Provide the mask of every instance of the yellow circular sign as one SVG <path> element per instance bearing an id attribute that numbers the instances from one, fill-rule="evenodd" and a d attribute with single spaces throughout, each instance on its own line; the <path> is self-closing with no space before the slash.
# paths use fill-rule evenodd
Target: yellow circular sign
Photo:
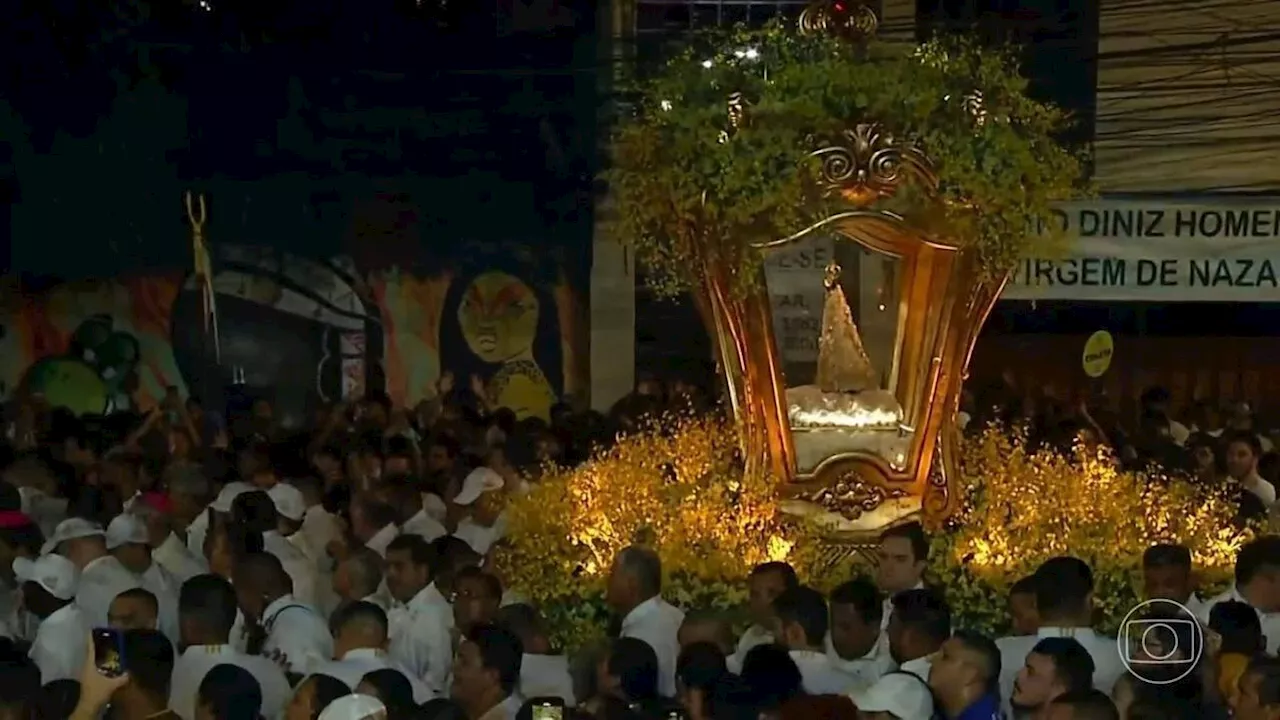
<path id="1" fill-rule="evenodd" d="M 1114 353 L 1114 342 L 1110 333 L 1101 329 L 1090 336 L 1084 346 L 1082 361 L 1084 371 L 1087 376 L 1093 378 L 1101 377 L 1109 369 Z"/>

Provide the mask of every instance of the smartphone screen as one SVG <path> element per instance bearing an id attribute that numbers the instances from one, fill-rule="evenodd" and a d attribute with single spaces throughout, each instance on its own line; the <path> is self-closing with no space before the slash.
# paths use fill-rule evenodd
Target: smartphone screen
<path id="1" fill-rule="evenodd" d="M 106 628 L 95 628 L 92 633 L 95 665 L 100 673 L 108 677 L 118 677 L 126 671 L 126 667 L 123 648 L 123 634 L 118 630 Z"/>
<path id="2" fill-rule="evenodd" d="M 558 699 L 540 699 L 533 702 L 532 709 L 532 720 L 563 720 L 564 714 L 563 701 Z"/>

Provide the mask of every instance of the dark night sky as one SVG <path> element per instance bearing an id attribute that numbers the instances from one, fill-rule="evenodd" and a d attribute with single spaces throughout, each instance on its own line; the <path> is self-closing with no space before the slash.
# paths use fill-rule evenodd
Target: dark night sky
<path id="1" fill-rule="evenodd" d="M 351 204 L 379 197 L 411 198 L 432 236 L 476 240 L 524 233 L 582 252 L 590 229 L 589 196 L 582 191 L 593 170 L 595 101 L 593 3 L 582 2 L 576 27 L 513 34 L 500 5 L 451 2 L 446 8 L 387 0 L 221 0 L 211 13 L 170 0 L 152 0 L 145 18 L 131 3 L 20 0 L 0 9 L 0 92 L 13 112 L 0 110 L 0 203 L 14 218 L 0 217 L 0 263 L 25 273 L 70 275 L 103 274 L 129 267 L 187 265 L 179 197 L 188 186 L 211 192 L 213 237 L 281 245 L 300 253 L 328 254 L 345 250 Z M 559 163 L 548 162 L 547 129 L 564 155 Z"/>

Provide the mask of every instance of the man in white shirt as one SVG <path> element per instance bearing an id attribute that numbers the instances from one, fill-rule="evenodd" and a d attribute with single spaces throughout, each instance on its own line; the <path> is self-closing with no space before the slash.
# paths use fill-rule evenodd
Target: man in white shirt
<path id="1" fill-rule="evenodd" d="M 830 661 L 823 646 L 829 628 L 829 609 L 822 594 L 811 588 L 801 586 L 784 592 L 774 600 L 773 609 L 776 620 L 775 636 L 780 644 L 785 646 L 800 672 L 803 687 L 809 695 L 835 695 L 848 693 L 852 684 L 852 678 L 836 669 Z"/>
<path id="2" fill-rule="evenodd" d="M 1142 562 L 1144 582 L 1144 594 L 1147 600 L 1165 600 L 1180 604 L 1192 614 L 1198 617 L 1205 614 L 1203 601 L 1195 593 L 1195 581 L 1190 550 L 1185 546 L 1174 544 L 1158 544 L 1150 547 L 1144 552 Z"/>
<path id="3" fill-rule="evenodd" d="M 249 621 L 256 622 L 265 636 L 260 654 L 278 660 L 290 675 L 303 676 L 312 673 L 312 668 L 333 657 L 333 644 L 327 623 L 312 606 L 296 598 L 291 591 L 292 581 L 277 557 L 268 553 L 254 553 L 242 558 L 236 563 L 234 587 L 238 603 Z"/>
<path id="4" fill-rule="evenodd" d="M 195 720 L 195 697 L 203 677 L 216 665 L 231 664 L 243 668 L 257 680 L 262 694 L 262 716 L 268 718 L 276 717 L 284 708 L 292 692 L 288 682 L 280 667 L 265 657 L 243 654 L 230 646 L 230 636 L 236 617 L 236 593 L 227 581 L 214 575 L 201 575 L 188 580 L 181 589 L 179 607 L 183 652 L 176 662 L 172 676 L 169 706 L 182 720 Z"/>
<path id="5" fill-rule="evenodd" d="M 158 564 L 152 561 L 152 554 L 148 544 L 148 531 L 141 517 L 132 513 L 123 513 L 109 523 L 106 533 L 106 546 L 119 563 L 137 578 L 140 585 L 153 595 L 158 603 L 160 624 L 157 628 L 174 642 L 180 638 L 177 623 L 177 605 L 180 583 Z"/>
<path id="6" fill-rule="evenodd" d="M 13 566 L 15 577 L 21 584 L 24 606 L 41 620 L 28 655 L 40 670 L 42 685 L 61 679 L 78 679 L 83 665 L 90 625 L 74 602 L 77 590 L 78 569 L 71 561 L 61 555 L 46 554 L 34 561 L 26 558 L 14 559 Z"/>
<path id="7" fill-rule="evenodd" d="M 390 613 L 391 636 L 389 650 L 391 656 L 417 677 L 436 695 L 446 695 L 453 656 L 452 632 L 454 621 L 451 605 L 437 582 L 443 582 L 445 571 L 442 560 L 420 536 L 403 534 L 391 542 L 386 551 L 386 585 L 393 599 L 399 604 Z M 440 571 L 439 577 L 432 578 L 432 564 Z"/>
<path id="8" fill-rule="evenodd" d="M 678 631 L 684 619 L 684 613 L 661 598 L 662 570 L 660 558 L 652 550 L 639 546 L 630 546 L 619 552 L 612 565 L 606 589 L 606 601 L 614 611 L 622 617 L 620 636 L 641 639 L 652 647 L 658 659 L 659 671 L 659 690 L 665 697 L 675 697 L 675 668 L 679 650 Z"/>
<path id="9" fill-rule="evenodd" d="M 831 625 L 826 641 L 826 653 L 831 664 L 851 679 L 851 687 L 855 690 L 868 688 L 884 675 L 896 669 L 889 649 L 887 633 L 881 630 L 882 605 L 877 588 L 867 580 L 855 579 L 836 587 L 830 595 Z"/>
<path id="10" fill-rule="evenodd" d="M 1023 667 L 1017 671 L 1010 701 L 1015 717 L 1042 717 L 1048 705 L 1059 696 L 1091 690 L 1095 666 L 1092 658 L 1080 643 L 1071 638 L 1057 637 L 1048 637 L 1039 640 L 1028 654 Z"/>
<path id="11" fill-rule="evenodd" d="M 520 679 L 516 694 L 523 698 L 546 697 L 558 697 L 568 707 L 575 707 L 576 699 L 568 659 L 564 654 L 555 653 L 536 609 L 526 604 L 512 604 L 500 608 L 498 615 L 498 624 L 516 635 L 521 642 L 523 653 L 521 662 Z"/>
<path id="12" fill-rule="evenodd" d="M 239 495 L 234 502 L 232 515 L 235 521 L 243 523 L 248 530 L 262 534 L 264 550 L 278 559 L 292 581 L 292 594 L 300 603 L 315 607 L 316 587 L 315 563 L 278 531 L 280 521 L 275 504 L 268 494 L 260 490 L 253 490 Z"/>
<path id="13" fill-rule="evenodd" d="M 449 533 L 442 522 L 426 510 L 423 505 L 423 496 L 415 483 L 406 482 L 406 484 L 398 485 L 388 488 L 391 500 L 404 520 L 401 529 L 402 533 L 419 535 L 430 542 Z"/>
<path id="14" fill-rule="evenodd" d="M 135 588 L 121 593 L 112 601 L 108 615 L 109 627 L 121 630 L 158 630 L 160 626 L 158 601 L 152 593 L 142 588 Z M 178 641 L 171 638 L 170 642 L 176 645 Z"/>
<path id="15" fill-rule="evenodd" d="M 400 528 L 396 523 L 397 517 L 393 507 L 375 498 L 365 496 L 353 499 L 350 505 L 351 525 L 351 534 L 358 541 L 385 558 L 388 546 L 400 533 Z"/>
<path id="16" fill-rule="evenodd" d="M 772 601 L 785 591 L 799 586 L 799 580 L 793 567 L 784 562 L 768 562 L 755 566 L 748 577 L 748 613 L 752 624 L 748 627 L 739 640 L 732 658 L 732 664 L 740 668 L 748 651 L 758 645 L 772 643 L 774 639 L 772 632 L 775 621 L 772 611 Z"/>
<path id="17" fill-rule="evenodd" d="M 335 677 L 354 689 L 366 674 L 383 669 L 393 669 L 404 675 L 413 689 L 415 702 L 420 704 L 432 699 L 436 696 L 413 674 L 394 662 L 386 651 L 389 629 L 387 616 L 383 609 L 377 605 L 365 602 L 357 602 L 343 607 L 336 612 L 332 622 L 334 629 L 334 660 L 313 667 L 313 673 Z"/>
<path id="18" fill-rule="evenodd" d="M 1260 476 L 1257 471 L 1258 461 L 1262 454 L 1262 447 L 1258 436 L 1250 432 L 1233 431 L 1227 435 L 1224 445 L 1227 473 L 1240 487 L 1256 496 L 1267 509 L 1271 508 L 1276 502 L 1277 494 L 1275 486 Z"/>
<path id="19" fill-rule="evenodd" d="M 289 483 L 301 492 L 305 509 L 302 518 L 301 532 L 307 539 L 307 544 L 318 551 L 317 561 L 322 561 L 327 558 L 327 550 L 332 542 L 339 538 L 341 530 L 338 520 L 323 507 L 324 483 L 318 478 L 310 475 L 291 479 Z"/>
<path id="20" fill-rule="evenodd" d="M 910 589 L 893 596 L 891 616 L 885 630 L 892 658 L 899 666 L 902 671 L 914 674 L 927 682 L 931 666 L 931 658 L 951 635 L 951 612 L 942 595 L 932 589 Z"/>
<path id="21" fill-rule="evenodd" d="M 1109 695 L 1116 681 L 1126 671 L 1115 639 L 1095 632 L 1091 627 L 1093 608 L 1093 577 L 1091 568 L 1082 560 L 1072 557 L 1054 557 L 1042 564 L 1035 573 L 1036 599 L 1041 624 L 1037 635 L 1004 637 L 996 641 L 1001 653 L 1001 697 L 1007 701 L 1012 696 L 1017 675 L 1026 663 L 1027 656 L 1040 640 L 1049 637 L 1067 637 L 1075 639 L 1090 654 L 1094 663 L 1093 686 Z"/>
<path id="22" fill-rule="evenodd" d="M 487 554 L 492 544 L 502 536 L 503 524 L 500 517 L 501 509 L 500 494 L 505 486 L 505 481 L 498 473 L 488 467 L 481 467 L 470 472 L 464 479 L 460 489 L 453 501 L 454 505 L 465 512 L 453 534 L 464 541 L 481 555 Z"/>
<path id="23" fill-rule="evenodd" d="M 58 524 L 53 535 L 45 544 L 44 553 L 56 552 L 72 561 L 79 570 L 76 601 L 91 627 L 102 627 L 107 625 L 107 616 L 110 603 L 120 592 L 142 586 L 141 580 L 126 568 L 108 552 L 105 540 L 105 532 L 100 525 L 80 518 L 70 518 Z"/>
<path id="24" fill-rule="evenodd" d="M 328 554 L 328 543 L 333 537 L 323 539 L 325 545 L 316 545 L 312 535 L 305 531 L 306 516 L 309 510 L 304 492 L 292 482 L 275 484 L 268 493 L 275 504 L 279 518 L 279 533 L 302 553 L 311 564 L 315 584 L 313 601 L 316 607 L 327 614 L 337 607 L 338 601 L 332 590 L 333 561 Z"/>
<path id="25" fill-rule="evenodd" d="M 1204 625 L 1208 625 L 1209 615 L 1215 605 L 1228 600 L 1242 602 L 1253 608 L 1258 614 L 1269 654 L 1275 654 L 1280 648 L 1280 536 L 1266 535 L 1254 539 L 1241 548 L 1237 555 L 1234 572 L 1235 582 L 1230 590 L 1213 598 L 1204 604 L 1199 618 Z"/>
<path id="26" fill-rule="evenodd" d="M 523 649 L 518 638 L 508 630 L 492 625 L 479 625 L 471 629 L 461 644 L 452 670 L 451 697 L 466 710 L 468 717 L 478 720 L 514 720 L 522 704 L 522 700 L 516 693 L 520 677 Z"/>
<path id="27" fill-rule="evenodd" d="M 333 576 L 332 589 L 338 600 L 339 607 L 358 602 L 370 602 L 388 611 L 391 604 L 391 598 L 383 592 L 383 558 L 371 549 L 365 548 L 356 548 L 339 563 Z"/>
<path id="28" fill-rule="evenodd" d="M 247 483 L 238 481 L 233 481 L 225 484 L 208 508 L 220 515 L 227 515 L 231 513 L 234 501 L 243 493 L 254 490 L 253 486 Z M 201 512 L 192 519 L 186 530 L 188 549 L 198 557 L 204 557 L 205 538 L 209 530 L 207 513 Z"/>
<path id="29" fill-rule="evenodd" d="M 900 592 L 924 588 L 923 575 L 926 569 L 930 542 L 920 523 L 915 521 L 892 527 L 882 533 L 877 553 L 876 584 L 885 596 L 882 607 L 882 630 L 886 629 L 891 615 L 893 596 Z"/>
<path id="30" fill-rule="evenodd" d="M 165 470 L 163 478 L 169 493 L 153 504 L 144 502 L 142 515 L 147 522 L 152 539 L 153 559 L 182 582 L 196 575 L 209 572 L 203 548 L 204 531 L 189 532 L 198 519 L 202 525 L 207 519 L 205 515 L 212 487 L 202 467 L 193 463 L 179 463 Z M 189 541 L 197 540 L 191 535 L 199 535 L 198 544 Z"/>

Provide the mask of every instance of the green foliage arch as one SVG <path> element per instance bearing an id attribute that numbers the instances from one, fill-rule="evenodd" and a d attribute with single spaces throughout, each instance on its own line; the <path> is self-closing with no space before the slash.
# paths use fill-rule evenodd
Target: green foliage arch
<path id="1" fill-rule="evenodd" d="M 634 249 L 656 291 L 669 295 L 693 289 L 708 265 L 725 263 L 736 280 L 757 283 L 763 255 L 750 244 L 786 237 L 846 207 L 817 193 L 820 165 L 811 155 L 819 138 L 835 138 L 858 123 L 876 123 L 896 138 L 913 140 L 932 162 L 939 182 L 936 194 L 906 188 L 875 207 L 897 212 L 919 226 L 975 248 L 983 268 L 999 279 L 1044 236 L 1029 230 L 1049 226 L 1053 205 L 1082 195 L 1080 158 L 1056 141 L 1069 120 L 1062 111 L 1032 99 L 1010 53 L 983 49 L 971 42 L 949 38 L 911 47 L 872 40 L 859 45 L 825 34 L 803 34 L 779 23 L 758 31 L 739 30 L 702 35 L 637 86 L 635 111 L 615 127 L 613 165 L 606 173 L 616 207 L 615 238 Z M 745 122 L 729 132 L 729 96 L 737 92 L 746 100 Z"/>

